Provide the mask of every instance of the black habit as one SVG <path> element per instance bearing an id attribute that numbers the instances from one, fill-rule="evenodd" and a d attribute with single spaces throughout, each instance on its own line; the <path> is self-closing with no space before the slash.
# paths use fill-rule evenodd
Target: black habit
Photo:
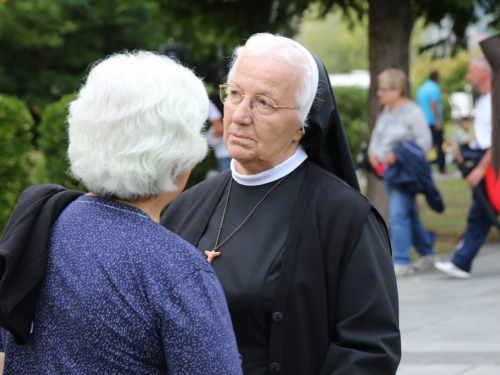
<path id="1" fill-rule="evenodd" d="M 214 260 L 213 265 L 228 296 L 228 302 L 240 351 L 243 356 L 243 366 L 245 374 L 391 374 L 395 374 L 400 358 L 400 335 L 398 325 L 398 298 L 388 236 L 381 218 L 368 200 L 341 180 L 308 160 L 290 175 L 292 183 L 303 167 L 305 173 L 290 218 L 282 211 L 267 212 L 268 225 L 272 228 L 280 227 L 280 222 L 289 220 L 290 224 L 282 253 L 279 244 L 272 249 L 253 247 L 251 233 L 256 240 L 262 233 L 249 231 L 242 239 L 234 235 L 234 246 L 221 247 L 222 256 Z M 199 246 L 213 215 L 218 217 L 213 222 L 220 223 L 217 208 L 221 201 L 225 202 L 225 193 L 231 174 L 228 170 L 195 186 L 182 194 L 170 206 L 160 223 L 203 251 L 215 245 L 210 241 Z M 242 259 L 237 269 L 223 269 L 227 262 L 237 264 L 230 252 L 240 252 L 240 247 L 251 251 L 256 258 L 266 257 L 268 251 L 272 251 L 281 265 L 275 291 L 271 303 L 266 289 L 276 270 L 272 266 L 264 270 L 264 279 L 253 276 L 259 272 L 248 267 L 248 261 Z M 235 298 L 234 291 L 241 277 L 240 273 L 261 285 L 261 313 L 250 311 L 240 314 L 245 298 L 246 290 L 240 290 L 240 298 Z M 247 365 L 246 361 L 257 356 L 258 366 L 266 359 L 266 368 L 253 369 L 253 361 Z M 250 330 L 256 330 L 252 348 L 247 348 L 246 341 Z M 267 341 L 261 340 L 266 331 L 269 335 Z M 246 228 L 252 228 L 249 221 Z M 267 198 L 273 200 L 272 194 Z"/>
<path id="2" fill-rule="evenodd" d="M 386 375 L 395 374 L 401 357 L 401 346 L 398 322 L 398 296 L 388 234 L 384 222 L 369 200 L 359 193 L 359 187 L 344 131 L 326 70 L 320 59 L 313 55 L 318 69 L 318 88 L 315 103 L 310 111 L 301 144 L 309 158 L 292 172 L 266 199 L 242 228 L 218 250 L 223 254 L 212 263 L 226 294 L 245 375 L 284 374 L 289 375 L 380 374 Z M 226 171 L 184 192 L 171 204 L 160 223 L 204 252 L 214 247 L 231 176 L 231 171 Z M 246 217 L 256 203 L 276 182 L 258 186 L 243 186 L 234 182 L 219 243 Z"/>

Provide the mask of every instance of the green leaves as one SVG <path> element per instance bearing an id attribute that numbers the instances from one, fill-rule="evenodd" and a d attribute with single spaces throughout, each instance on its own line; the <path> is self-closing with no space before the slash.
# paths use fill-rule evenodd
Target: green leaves
<path id="1" fill-rule="evenodd" d="M 0 192 L 0 234 L 6 225 L 11 212 L 15 206 L 22 191 L 29 186 L 29 179 L 27 155 L 34 150 L 31 143 L 32 136 L 31 129 L 33 120 L 25 104 L 17 99 L 6 95 L 0 94 Z"/>
<path id="2" fill-rule="evenodd" d="M 446 36 L 434 43 L 426 45 L 420 48 L 420 52 L 432 51 L 434 57 L 439 57 L 443 56 L 444 51 L 450 51 L 452 56 L 455 56 L 458 51 L 467 47 L 467 27 L 478 21 L 480 12 L 482 11 L 495 16 L 490 25 L 500 30 L 500 9 L 498 5 L 498 0 L 442 0 L 438 1 L 428 0 L 413 0 L 412 5 L 413 15 L 414 19 L 420 18 L 424 19 L 426 25 L 431 24 L 439 25 L 443 19 L 448 18 L 451 23 L 451 32 Z"/>
<path id="3" fill-rule="evenodd" d="M 71 189 L 79 189 L 81 187 L 77 180 L 69 173 L 69 160 L 67 156 L 67 151 L 69 143 L 67 133 L 67 124 L 68 106 L 70 102 L 76 99 L 76 94 L 69 94 L 62 97 L 59 101 L 47 106 L 44 112 L 41 123 L 38 127 L 39 136 L 37 141 L 38 147 L 42 154 L 34 172 L 35 183 L 56 183 Z"/>
<path id="4" fill-rule="evenodd" d="M 300 30 L 295 39 L 321 58 L 330 74 L 339 73 L 348 73 L 355 69 L 368 70 L 368 36 L 366 19 L 350 28 L 348 24 L 344 21 L 338 13 L 331 13 L 324 19 L 318 20 L 314 14 L 308 15 L 303 19 Z"/>
<path id="5" fill-rule="evenodd" d="M 62 95 L 77 90 L 85 76 L 88 66 L 93 62 L 116 52 L 138 49 L 155 50 L 167 40 L 167 33 L 158 0 L 36 0 L 16 0 L 7 2 L 0 11 L 0 86 L 26 101 L 31 110 L 36 113 L 36 108 L 41 108 L 58 99 Z"/>
<path id="6" fill-rule="evenodd" d="M 334 91 L 347 139 L 353 159 L 354 161 L 361 150 L 363 142 L 367 140 L 369 135 L 368 114 L 368 109 L 367 105 L 368 101 L 368 91 L 365 89 L 354 87 L 334 87 Z"/>

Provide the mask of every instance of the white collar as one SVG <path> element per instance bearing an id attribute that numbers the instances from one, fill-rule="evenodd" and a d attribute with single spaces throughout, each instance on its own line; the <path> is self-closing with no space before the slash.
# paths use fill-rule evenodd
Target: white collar
<path id="1" fill-rule="evenodd" d="M 252 175 L 242 175 L 236 171 L 236 161 L 231 159 L 231 166 L 232 176 L 235 181 L 242 185 L 249 186 L 254 186 L 263 185 L 277 180 L 287 175 L 297 168 L 303 161 L 307 159 L 307 154 L 300 145 L 294 154 L 289 158 L 280 164 L 268 170 Z"/>

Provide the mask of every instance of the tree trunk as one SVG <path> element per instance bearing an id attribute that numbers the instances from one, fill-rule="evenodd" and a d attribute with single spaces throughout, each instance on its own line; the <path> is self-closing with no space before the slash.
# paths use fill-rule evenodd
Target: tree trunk
<path id="1" fill-rule="evenodd" d="M 371 84 L 369 94 L 369 105 L 370 131 L 374 127 L 380 108 L 376 94 L 377 86 L 377 76 L 384 70 L 388 68 L 398 68 L 408 74 L 409 70 L 409 45 L 413 22 L 411 14 L 411 0 L 369 0 L 369 52 Z M 367 196 L 374 204 L 388 223 L 388 196 L 383 182 L 370 173 L 367 179 Z"/>

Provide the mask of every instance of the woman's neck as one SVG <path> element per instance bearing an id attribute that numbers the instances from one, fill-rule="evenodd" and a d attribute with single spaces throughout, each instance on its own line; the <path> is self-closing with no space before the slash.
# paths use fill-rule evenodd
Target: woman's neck
<path id="1" fill-rule="evenodd" d="M 179 174 L 176 179 L 176 185 L 178 190 L 170 192 L 166 192 L 159 195 L 152 196 L 148 198 L 134 201 L 127 201 L 119 199 L 114 199 L 115 201 L 138 208 L 145 212 L 154 222 L 159 223 L 162 210 L 176 198 L 181 193 L 185 186 L 190 175 L 190 171 L 184 171 Z M 100 195 L 90 191 L 87 195 L 96 196 L 100 196 Z"/>
<path id="2" fill-rule="evenodd" d="M 138 208 L 147 214 L 154 222 L 159 223 L 162 210 L 172 201 L 173 201 L 178 194 L 177 192 L 173 192 L 169 193 L 165 193 L 158 196 L 154 196 L 147 199 L 132 201 L 127 201 L 119 199 L 113 199 L 114 201 L 131 206 Z M 91 192 L 86 195 L 101 197 L 101 195 Z"/>

